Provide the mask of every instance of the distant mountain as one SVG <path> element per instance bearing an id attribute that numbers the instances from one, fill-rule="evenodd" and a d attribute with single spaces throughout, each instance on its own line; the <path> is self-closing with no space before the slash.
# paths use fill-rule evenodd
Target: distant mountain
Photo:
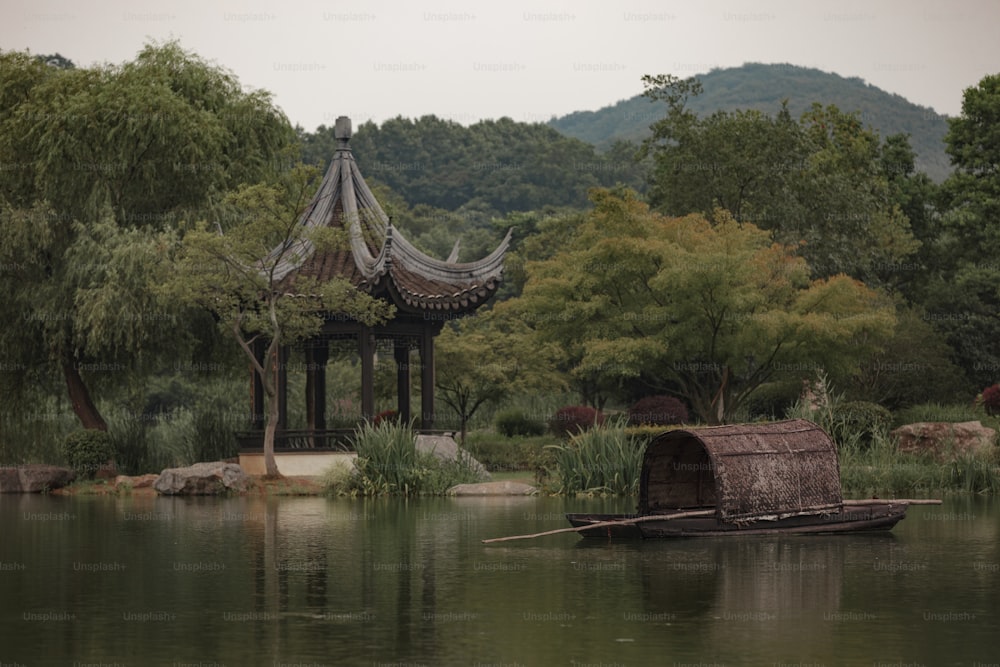
<path id="1" fill-rule="evenodd" d="M 696 77 L 702 84 L 704 93 L 688 100 L 688 108 L 699 115 L 706 115 L 718 110 L 755 109 L 774 115 L 786 98 L 793 118 L 799 118 L 815 101 L 824 105 L 833 104 L 844 112 L 857 112 L 864 124 L 876 129 L 882 137 L 900 133 L 910 134 L 910 144 L 917 154 L 917 168 L 939 183 L 951 172 L 950 161 L 944 149 L 943 140 L 948 128 L 946 117 L 929 108 L 913 104 L 901 96 L 886 92 L 855 77 L 848 78 L 816 69 L 786 64 L 747 63 L 740 67 L 716 69 Z M 616 140 L 640 141 L 649 135 L 649 125 L 665 115 L 665 104 L 638 96 L 595 111 L 579 111 L 551 120 L 548 124 L 562 133 L 606 149 Z"/>

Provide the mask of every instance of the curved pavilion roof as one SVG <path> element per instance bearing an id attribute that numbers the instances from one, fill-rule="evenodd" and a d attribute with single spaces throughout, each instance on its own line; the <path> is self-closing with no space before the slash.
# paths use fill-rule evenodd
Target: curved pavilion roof
<path id="1" fill-rule="evenodd" d="M 351 120 L 340 116 L 335 123 L 335 134 L 338 144 L 331 163 L 314 198 L 301 217 L 299 224 L 312 228 L 328 227 L 346 230 L 350 247 L 321 251 L 308 239 L 300 238 L 276 267 L 275 278 L 282 289 L 292 289 L 297 276 L 307 276 L 324 282 L 339 277 L 372 294 L 384 294 L 403 312 L 445 311 L 456 314 L 472 311 L 491 297 L 497 291 L 502 279 L 504 257 L 510 241 L 510 232 L 492 253 L 476 262 L 460 263 L 435 259 L 416 248 L 394 227 L 363 179 L 348 143 L 351 135 Z M 271 256 L 282 251 L 277 247 Z"/>

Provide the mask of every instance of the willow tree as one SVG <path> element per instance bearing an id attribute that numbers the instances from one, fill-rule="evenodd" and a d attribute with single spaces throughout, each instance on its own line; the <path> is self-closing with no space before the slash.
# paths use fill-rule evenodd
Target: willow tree
<path id="1" fill-rule="evenodd" d="M 783 377 L 809 376 L 821 368 L 834 376 L 847 376 L 894 329 L 894 309 L 879 294 L 844 274 L 812 280 L 809 265 L 790 248 L 773 242 L 769 233 L 717 210 L 714 223 L 702 216 L 668 217 L 652 212 L 632 191 L 597 190 L 591 195 L 596 208 L 551 259 L 526 264 L 528 279 L 521 297 L 501 305 L 520 314 L 542 341 L 560 344 L 574 365 L 574 373 L 645 382 L 653 394 L 672 390 L 687 399 L 701 420 L 712 424 L 731 420 L 761 384 Z"/>
<path id="2" fill-rule="evenodd" d="M 219 195 L 245 182 L 257 182 L 272 174 L 284 149 L 295 139 L 293 129 L 265 92 L 244 90 L 235 76 L 172 43 L 147 45 L 132 62 L 88 68 L 51 67 L 26 52 L 0 52 L 0 162 L 5 168 L 0 184 L 0 215 L 4 232 L 0 250 L 0 287 L 6 295 L 0 310 L 0 337 L 7 360 L 43 375 L 49 368 L 63 375 L 73 408 L 84 428 L 108 428 L 91 395 L 90 384 L 110 371 L 133 374 L 138 356 L 169 350 L 168 341 L 178 339 L 176 326 L 164 326 L 168 307 L 151 301 L 159 235 L 172 228 L 176 220 L 202 215 L 217 207 Z M 11 373 L 2 376 L 9 392 L 20 391 L 25 374 Z"/>
<path id="3" fill-rule="evenodd" d="M 212 312 L 222 330 L 236 342 L 261 382 L 265 397 L 266 422 L 263 447 L 266 475 L 274 477 L 279 475 L 274 456 L 274 443 L 279 414 L 277 371 L 280 348 L 318 334 L 328 314 L 352 318 L 366 325 L 375 325 L 392 316 L 394 307 L 361 291 L 342 278 L 321 282 L 299 275 L 292 286 L 283 282 L 283 268 L 303 262 L 308 248 L 348 247 L 349 241 L 343 233 L 328 228 L 310 229 L 299 223 L 315 189 L 315 170 L 301 165 L 287 172 L 278 181 L 242 187 L 225 199 L 225 214 L 213 221 L 200 223 L 185 231 L 177 246 L 170 275 L 163 287 L 165 296 L 172 302 L 197 306 Z M 257 356 L 254 348 L 258 340 L 267 345 L 262 359 Z"/>

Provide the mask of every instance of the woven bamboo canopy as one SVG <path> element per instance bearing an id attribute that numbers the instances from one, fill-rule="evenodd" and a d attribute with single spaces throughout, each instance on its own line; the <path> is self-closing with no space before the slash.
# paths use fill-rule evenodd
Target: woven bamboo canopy
<path id="1" fill-rule="evenodd" d="M 641 476 L 639 512 L 644 514 L 677 509 L 716 508 L 719 517 L 727 521 L 738 521 L 764 517 L 822 513 L 838 509 L 843 505 L 838 458 L 834 442 L 818 425 L 806 420 L 790 420 L 766 424 L 730 425 L 669 431 L 654 438 L 646 449 Z"/>

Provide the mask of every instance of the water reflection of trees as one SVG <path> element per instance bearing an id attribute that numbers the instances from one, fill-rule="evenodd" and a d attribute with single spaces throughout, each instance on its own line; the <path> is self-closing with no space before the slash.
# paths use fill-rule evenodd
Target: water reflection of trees
<path id="1" fill-rule="evenodd" d="M 846 609 L 843 603 L 845 595 L 845 561 L 860 548 L 867 553 L 889 553 L 894 536 L 886 535 L 717 538 L 667 541 L 646 548 L 650 551 L 641 558 L 642 583 L 639 589 L 647 613 L 673 619 L 678 624 L 693 623 L 707 630 L 699 634 L 703 655 L 729 658 L 774 655 L 774 641 L 781 641 L 792 662 L 804 656 L 835 656 L 838 622 L 846 617 L 853 618 L 857 610 Z"/>

